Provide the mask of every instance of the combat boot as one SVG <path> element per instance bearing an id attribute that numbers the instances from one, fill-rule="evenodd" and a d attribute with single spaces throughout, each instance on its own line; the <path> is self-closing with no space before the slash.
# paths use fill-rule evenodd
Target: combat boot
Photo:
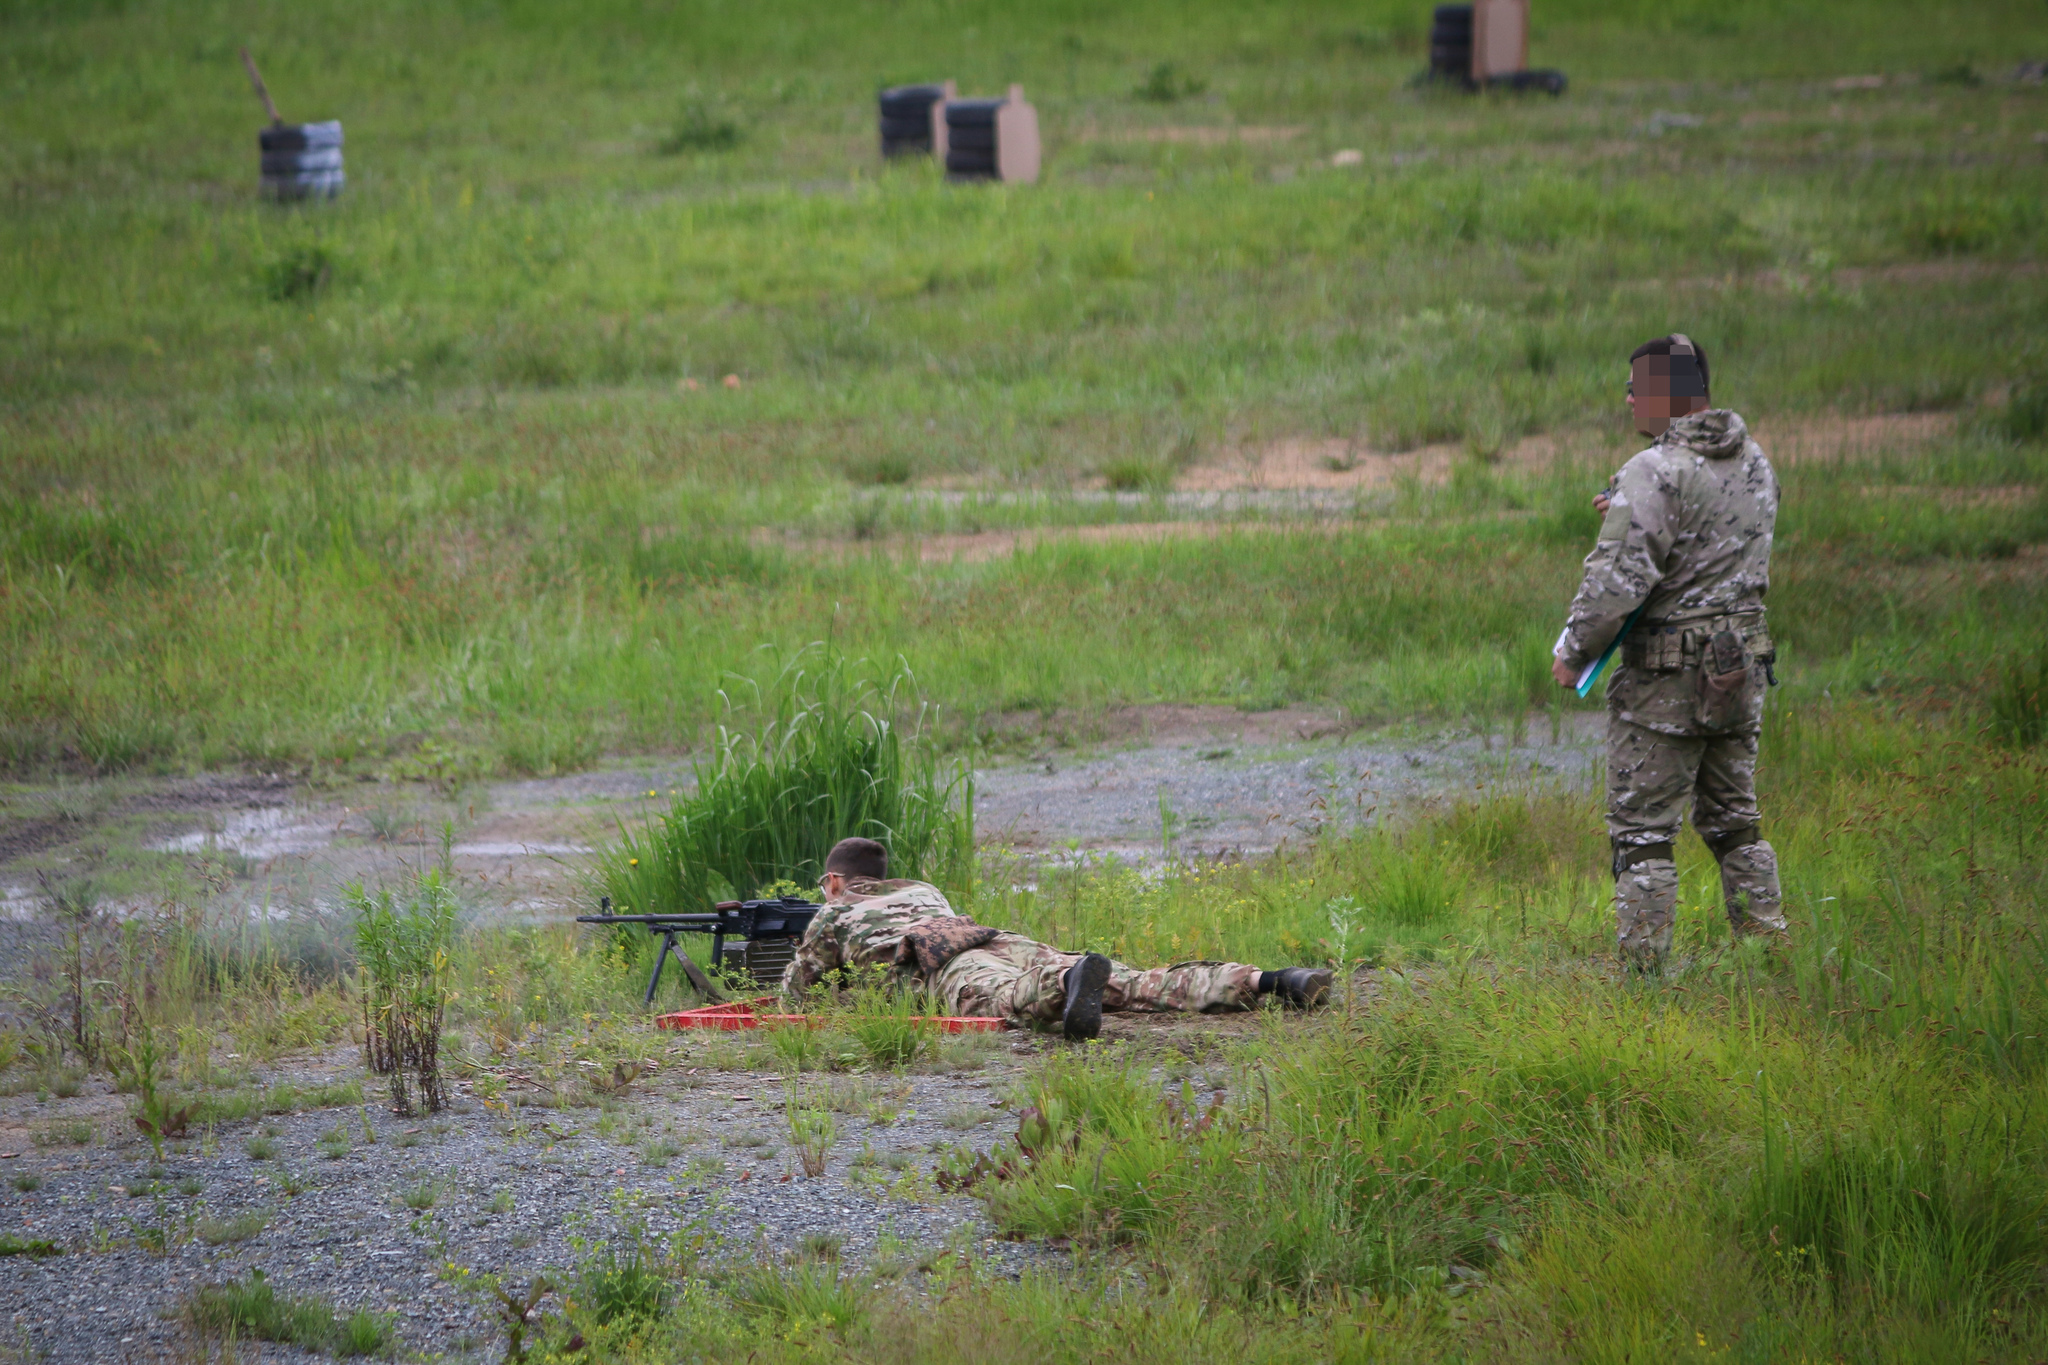
<path id="1" fill-rule="evenodd" d="M 1258 994 L 1275 994 L 1283 1004 L 1301 1008 L 1316 1008 L 1327 1001 L 1333 982 L 1333 972 L 1326 968 L 1294 967 L 1261 972 L 1258 984 Z"/>
<path id="2" fill-rule="evenodd" d="M 1065 1000 L 1062 1017 L 1062 1030 L 1065 1037 L 1074 1040 L 1088 1040 L 1099 1036 L 1103 1010 L 1103 995 L 1112 970 L 1110 959 L 1098 953 L 1089 953 L 1082 956 L 1066 973 L 1064 982 Z"/>

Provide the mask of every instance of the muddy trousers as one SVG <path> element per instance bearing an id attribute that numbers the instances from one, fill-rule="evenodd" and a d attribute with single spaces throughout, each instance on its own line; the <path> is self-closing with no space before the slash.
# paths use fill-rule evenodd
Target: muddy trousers
<path id="1" fill-rule="evenodd" d="M 1021 1026 L 1057 1024 L 1065 1005 L 1065 974 L 1083 955 L 1064 952 L 1007 932 L 984 946 L 958 954 L 939 971 L 930 988 L 951 1015 L 1006 1018 Z M 1257 1001 L 1258 968 L 1244 964 L 1196 961 L 1142 971 L 1114 961 L 1103 999 L 1104 1011 L 1221 1010 L 1253 1008 Z"/>
<path id="2" fill-rule="evenodd" d="M 1671 948 L 1678 884 L 1673 847 L 1689 800 L 1695 829 L 1719 863 L 1726 915 L 1736 936 L 1787 932 L 1775 853 L 1761 836 L 1755 786 L 1758 737 L 1755 733 L 1673 736 L 1610 716 L 1607 737 L 1608 828 L 1614 856 L 1615 906 L 1619 946 L 1625 959 L 1642 964 L 1660 960 Z"/>

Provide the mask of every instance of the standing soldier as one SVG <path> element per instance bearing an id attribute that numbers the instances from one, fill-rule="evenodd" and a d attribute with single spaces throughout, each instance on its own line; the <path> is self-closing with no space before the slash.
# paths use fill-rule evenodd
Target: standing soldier
<path id="1" fill-rule="evenodd" d="M 1737 412 L 1709 406 L 1708 357 L 1689 337 L 1672 333 L 1633 352 L 1628 402 L 1638 430 L 1655 442 L 1629 460 L 1593 503 L 1604 519 L 1555 653 L 1554 677 L 1568 688 L 1620 637 L 1619 664 L 1608 679 L 1607 792 L 1618 940 L 1625 965 L 1659 972 L 1672 943 L 1677 887 L 1674 844 L 1688 797 L 1695 829 L 1719 863 L 1726 912 L 1735 935 L 1786 934 L 1775 852 L 1762 837 L 1754 781 L 1765 686 L 1775 682 L 1764 604 L 1779 490 L 1773 469 Z"/>

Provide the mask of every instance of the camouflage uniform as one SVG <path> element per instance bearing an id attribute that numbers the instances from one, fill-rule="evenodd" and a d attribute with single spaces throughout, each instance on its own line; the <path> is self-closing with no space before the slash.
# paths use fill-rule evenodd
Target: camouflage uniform
<path id="1" fill-rule="evenodd" d="M 1065 1003 L 1065 975 L 1084 954 L 1066 953 L 1016 934 L 1002 933 L 987 945 L 958 954 L 939 973 L 929 988 L 953 1015 L 1006 1018 L 1022 1026 L 1059 1023 Z M 1261 969 L 1244 964 L 1202 961 L 1142 971 L 1115 961 L 1103 997 L 1104 1012 L 1205 1011 L 1254 1008 Z"/>
<path id="2" fill-rule="evenodd" d="M 793 994 L 818 983 L 825 975 L 840 968 L 870 966 L 900 972 L 896 965 L 905 929 L 918 920 L 955 914 L 941 891 L 928 884 L 912 880 L 875 881 L 863 879 L 851 882 L 843 899 L 827 904 L 812 920 L 784 977 L 785 989 Z"/>
<path id="3" fill-rule="evenodd" d="M 918 881 L 853 882 L 845 899 L 827 905 L 812 921 L 786 974 L 785 989 L 795 995 L 841 967 L 873 966 L 889 969 L 895 982 L 917 988 L 941 1001 L 948 1015 L 1007 1018 L 1019 1024 L 1059 1023 L 1065 1002 L 1065 974 L 1083 954 L 1062 952 L 1018 935 L 1002 932 L 984 946 L 956 954 L 928 981 L 898 961 L 906 929 L 921 919 L 955 914 L 938 889 Z M 1144 972 L 1115 962 L 1102 1000 L 1105 1011 L 1205 1010 L 1251 1008 L 1256 1002 L 1260 969 L 1245 964 L 1192 962 Z"/>
<path id="4" fill-rule="evenodd" d="M 1617 934 L 1625 958 L 1646 965 L 1660 961 L 1671 945 L 1677 886 L 1673 846 L 1689 796 L 1695 828 L 1720 864 L 1725 909 L 1736 934 L 1786 931 L 1775 854 L 1760 833 L 1754 778 L 1765 686 L 1774 657 L 1763 606 L 1779 492 L 1774 471 L 1737 413 L 1713 409 L 1677 418 L 1661 438 L 1622 467 L 1556 656 L 1577 670 L 1596 659 L 1639 605 L 1644 609 L 1627 636 L 1608 684 L 1608 827 L 1615 857 Z M 1702 676 L 1702 650 L 1723 629 L 1734 633 L 1746 655 L 1746 674 L 1727 692 L 1711 692 Z"/>

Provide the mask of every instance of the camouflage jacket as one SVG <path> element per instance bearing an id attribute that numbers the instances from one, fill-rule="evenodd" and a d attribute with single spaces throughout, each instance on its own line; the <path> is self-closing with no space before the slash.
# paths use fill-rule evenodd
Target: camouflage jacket
<path id="1" fill-rule="evenodd" d="M 813 918 L 784 977 L 784 990 L 793 995 L 815 984 L 827 974 L 842 967 L 876 966 L 893 971 L 905 929 L 918 920 L 955 913 L 939 889 L 915 880 L 853 881 L 840 901 L 830 902 Z"/>
<path id="2" fill-rule="evenodd" d="M 1602 653 L 1640 604 L 1645 607 L 1640 621 L 1667 624 L 1734 616 L 1752 618 L 1761 627 L 1779 492 L 1774 470 L 1737 412 L 1712 408 L 1676 419 L 1656 444 L 1632 457 L 1616 476 L 1608 510 L 1556 652 L 1571 668 L 1582 669 Z"/>

